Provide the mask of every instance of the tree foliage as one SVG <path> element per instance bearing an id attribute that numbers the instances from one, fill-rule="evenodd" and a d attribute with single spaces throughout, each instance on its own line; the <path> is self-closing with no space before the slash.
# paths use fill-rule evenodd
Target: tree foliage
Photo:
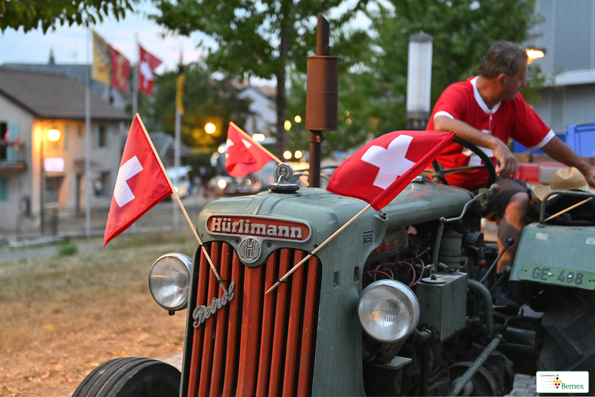
<path id="1" fill-rule="evenodd" d="M 279 155 L 285 148 L 286 142 L 283 124 L 286 119 L 286 94 L 285 90 L 287 69 L 292 65 L 305 72 L 307 54 L 315 51 L 317 13 L 325 14 L 331 26 L 331 31 L 345 24 L 360 10 L 364 7 L 368 0 L 360 0 L 345 2 L 341 0 L 306 0 L 302 1 L 286 0 L 225 0 L 160 0 L 155 3 L 162 14 L 151 16 L 158 22 L 172 31 L 185 35 L 198 31 L 205 33 L 215 40 L 217 47 L 210 49 L 207 63 L 216 70 L 244 77 L 276 78 L 277 84 L 277 151 Z M 346 8 L 335 19 L 327 15 L 328 11 L 342 5 Z"/>
<path id="2" fill-rule="evenodd" d="M 323 153 L 329 154 L 336 150 L 344 150 L 364 142 L 367 138 L 406 128 L 406 104 L 409 37 L 422 31 L 433 36 L 433 51 L 431 101 L 432 106 L 442 92 L 449 84 L 463 80 L 478 73 L 480 59 L 487 51 L 492 42 L 502 39 L 517 42 L 528 40 L 528 29 L 538 20 L 533 16 L 534 0 L 388 0 L 376 3 L 376 8 L 369 8 L 367 14 L 372 22 L 370 35 L 351 35 L 358 40 L 343 36 L 338 37 L 333 45 L 334 53 L 341 56 L 340 64 L 345 64 L 341 71 L 339 83 L 339 132 L 325 132 L 326 143 L 322 147 Z M 293 78 L 296 85 L 292 90 L 290 108 L 294 113 L 305 108 L 304 81 L 299 78 Z M 535 98 L 536 90 L 543 82 L 538 70 L 529 68 L 529 86 L 522 94 Z M 304 139 L 304 131 L 296 129 L 293 140 L 302 150 L 308 141 Z"/>
<path id="3" fill-rule="evenodd" d="M 236 89 L 229 79 L 212 79 L 206 67 L 197 63 L 184 65 L 185 85 L 183 100 L 184 108 L 184 114 L 182 118 L 181 135 L 181 141 L 192 147 L 208 147 L 217 146 L 225 141 L 228 123 L 232 121 L 242 125 L 249 114 L 249 101 L 238 97 L 240 91 Z M 175 130 L 175 105 L 177 72 L 168 72 L 157 76 L 155 83 L 155 97 L 141 94 L 139 98 L 139 111 L 149 131 L 162 131 L 173 135 Z M 211 136 L 204 131 L 204 125 L 209 122 L 215 124 L 217 130 Z"/>
<path id="4" fill-rule="evenodd" d="M 54 0 L 50 1 L 28 0 L 0 0 L 0 31 L 4 32 L 8 27 L 17 30 L 22 27 L 25 33 L 40 27 L 45 34 L 49 29 L 53 30 L 59 25 L 79 25 L 87 27 L 102 21 L 105 16 L 113 15 L 119 20 L 125 16 L 126 11 L 132 11 L 132 5 L 139 0 Z"/>

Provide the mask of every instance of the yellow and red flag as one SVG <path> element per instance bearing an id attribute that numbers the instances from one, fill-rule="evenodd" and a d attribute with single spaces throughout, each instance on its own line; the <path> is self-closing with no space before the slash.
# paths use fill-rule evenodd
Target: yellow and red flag
<path id="1" fill-rule="evenodd" d="M 121 53 L 110 46 L 110 55 L 112 68 L 111 69 L 111 86 L 123 90 L 128 90 L 128 77 L 131 67 L 130 61 L 121 54 Z"/>
<path id="2" fill-rule="evenodd" d="M 93 56 L 92 79 L 108 85 L 111 83 L 111 68 L 110 45 L 100 36 L 93 30 Z"/>

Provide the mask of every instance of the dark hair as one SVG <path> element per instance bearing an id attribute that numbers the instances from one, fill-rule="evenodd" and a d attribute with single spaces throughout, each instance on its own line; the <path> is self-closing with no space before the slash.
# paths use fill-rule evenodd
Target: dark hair
<path id="1" fill-rule="evenodd" d="M 520 60 L 526 61 L 528 58 L 525 49 L 518 44 L 504 40 L 500 40 L 492 44 L 487 53 L 481 60 L 479 71 L 480 75 L 489 79 L 493 79 L 502 73 L 509 75 L 513 75 L 518 72 Z"/>

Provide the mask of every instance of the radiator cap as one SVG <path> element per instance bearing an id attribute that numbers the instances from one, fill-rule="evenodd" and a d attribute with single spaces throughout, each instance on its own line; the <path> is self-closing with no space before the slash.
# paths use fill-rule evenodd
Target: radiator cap
<path id="1" fill-rule="evenodd" d="M 269 187 L 272 192 L 279 193 L 292 193 L 296 192 L 300 188 L 296 185 L 298 180 L 301 176 L 301 173 L 293 174 L 293 168 L 288 163 L 282 162 L 277 165 L 275 169 L 275 173 L 277 178 L 277 183 L 272 183 Z"/>

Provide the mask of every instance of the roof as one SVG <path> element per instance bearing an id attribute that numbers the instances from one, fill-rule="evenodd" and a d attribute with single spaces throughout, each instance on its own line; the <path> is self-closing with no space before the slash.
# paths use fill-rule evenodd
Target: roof
<path id="1" fill-rule="evenodd" d="M 164 157 L 167 155 L 174 156 L 174 137 L 164 132 L 150 132 L 149 135 L 154 146 L 157 152 L 160 157 Z M 180 143 L 180 156 L 184 157 L 188 156 L 192 154 L 192 150 L 188 146 L 181 142 Z"/>
<path id="2" fill-rule="evenodd" d="M 4 67 L 0 67 L 0 92 L 40 118 L 61 119 L 85 119 L 85 100 L 86 90 L 84 86 L 72 79 L 60 74 L 36 71 L 21 70 Z M 91 103 L 91 120 L 105 120 L 120 121 L 131 120 L 130 114 L 116 108 L 96 94 L 91 91 L 90 95 Z"/>

